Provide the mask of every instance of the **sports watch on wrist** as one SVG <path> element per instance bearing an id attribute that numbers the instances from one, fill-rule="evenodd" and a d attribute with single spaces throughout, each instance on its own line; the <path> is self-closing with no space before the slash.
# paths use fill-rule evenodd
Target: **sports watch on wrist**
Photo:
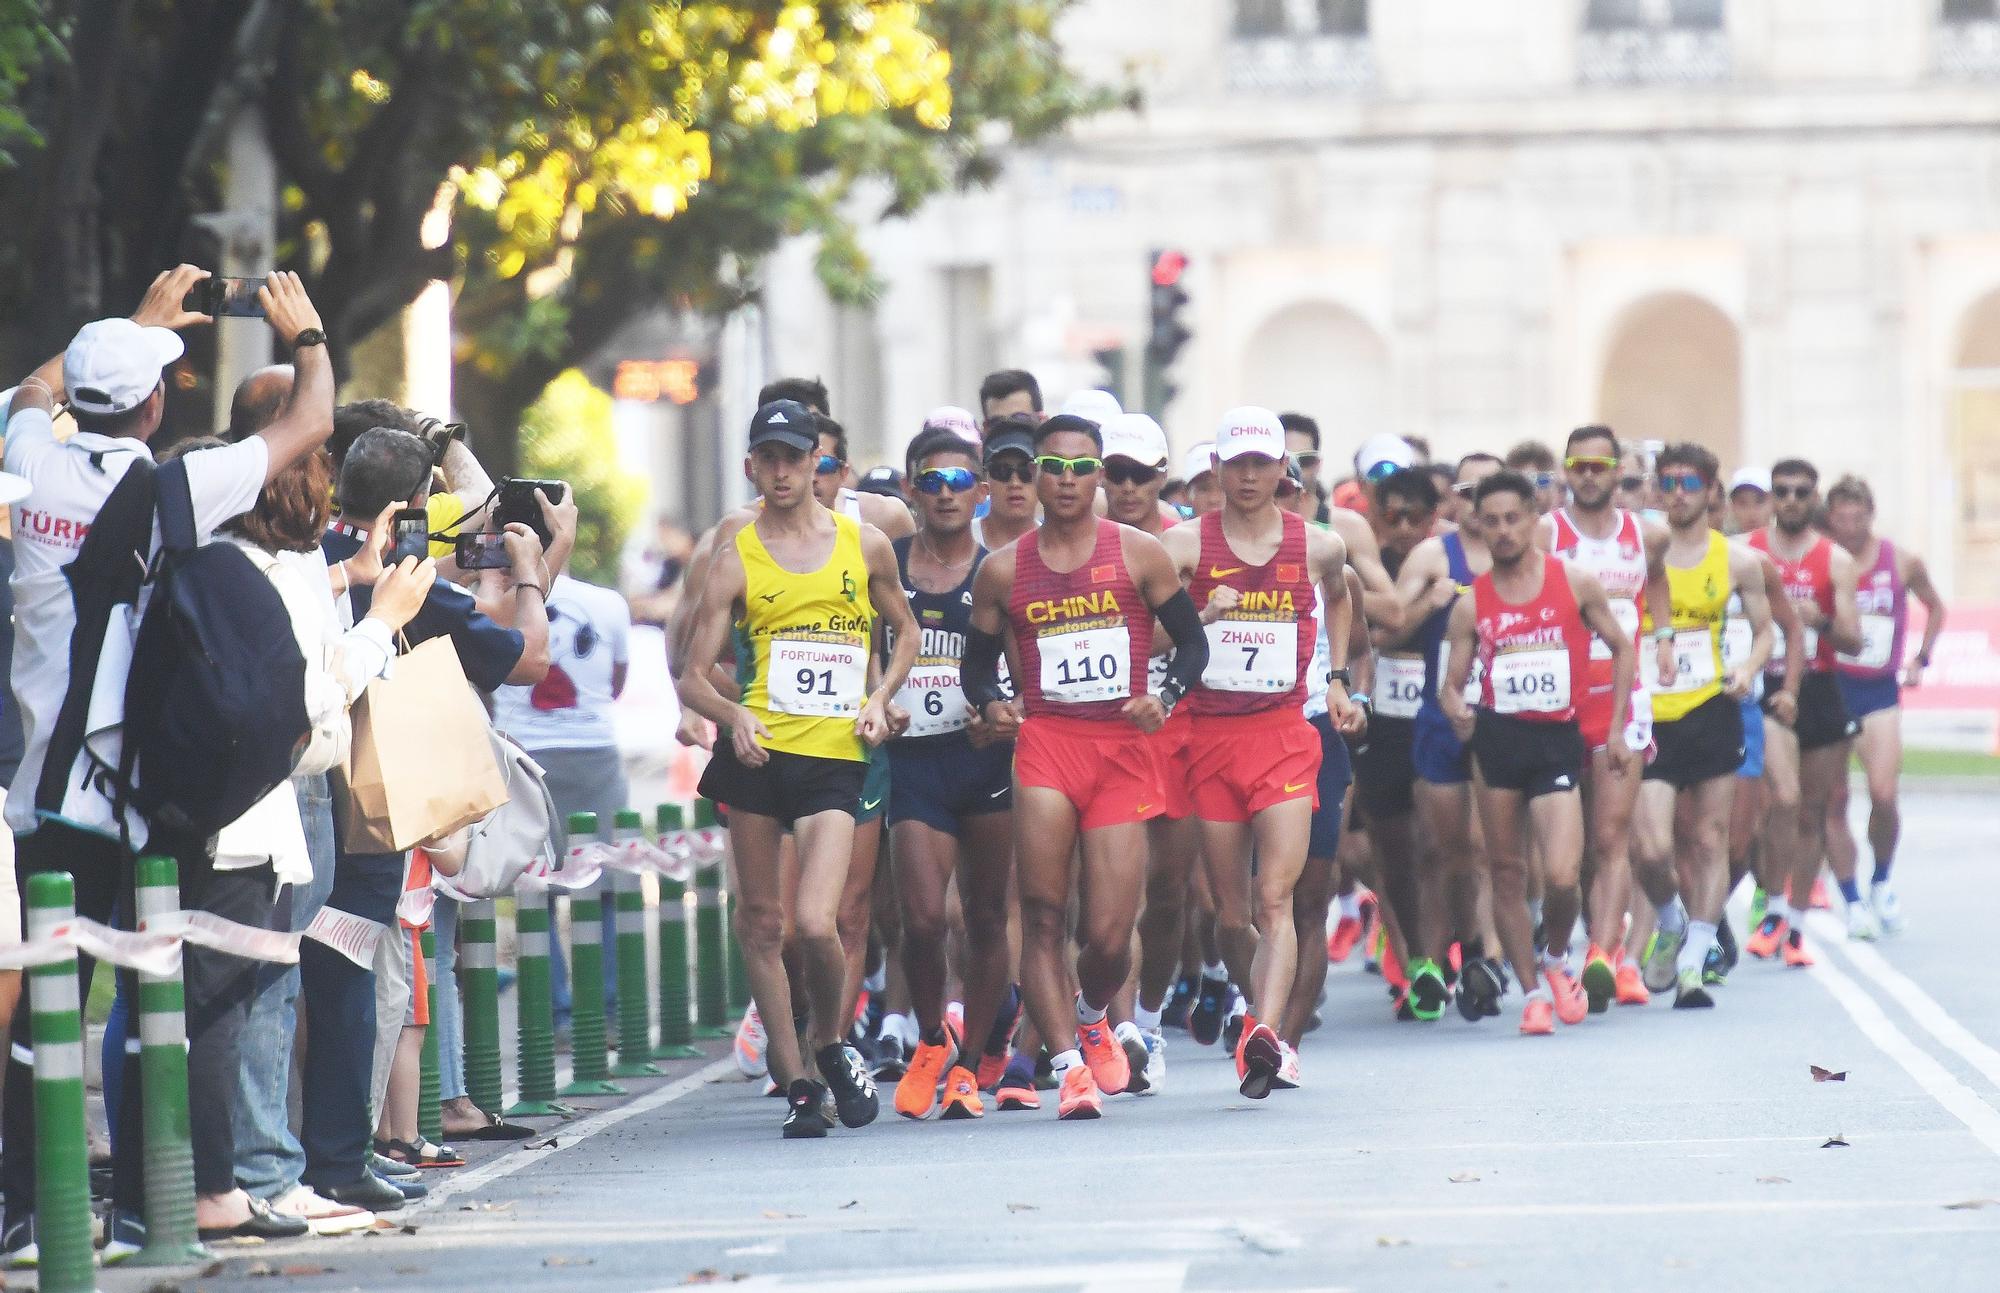
<path id="1" fill-rule="evenodd" d="M 320 328 L 307 328 L 298 333 L 293 340 L 293 349 L 297 350 L 312 346 L 323 345 L 327 342 L 326 334 Z"/>

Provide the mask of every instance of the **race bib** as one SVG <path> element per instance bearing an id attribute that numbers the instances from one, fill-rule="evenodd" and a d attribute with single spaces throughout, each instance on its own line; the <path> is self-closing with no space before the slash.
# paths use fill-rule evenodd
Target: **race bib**
<path id="1" fill-rule="evenodd" d="M 920 737 L 960 731 L 966 727 L 970 718 L 970 709 L 961 685 L 960 669 L 955 663 L 913 667 L 894 700 L 908 712 L 910 720 L 905 736 Z"/>
<path id="2" fill-rule="evenodd" d="M 1647 688 L 1663 694 L 1682 694 L 1704 689 L 1720 680 L 1716 669 L 1714 633 L 1710 627 L 1682 629 L 1675 632 L 1674 647 L 1677 677 L 1671 686 L 1663 685 L 1659 677 L 1657 645 L 1649 640 L 1640 649 L 1641 675 Z"/>
<path id="3" fill-rule="evenodd" d="M 1623 599 L 1611 599 L 1608 603 L 1613 618 L 1630 640 L 1637 641 L 1640 622 L 1640 614 L 1636 602 Z M 1612 651 L 1600 637 L 1592 634 L 1589 657 L 1593 660 L 1609 661 L 1612 657 Z"/>
<path id="4" fill-rule="evenodd" d="M 864 643 L 828 642 L 778 636 L 771 638 L 768 659 L 768 698 L 771 711 L 800 716 L 858 718 L 865 697 L 867 649 Z"/>
<path id="5" fill-rule="evenodd" d="M 1131 653 L 1130 634 L 1126 625 L 1049 634 L 1038 638 L 1042 698 L 1053 703 L 1076 704 L 1127 697 L 1133 694 L 1128 673 Z"/>
<path id="6" fill-rule="evenodd" d="M 1394 718 L 1414 718 L 1421 705 L 1425 673 L 1423 660 L 1419 657 L 1379 655 L 1376 662 L 1373 710 L 1380 716 Z"/>
<path id="7" fill-rule="evenodd" d="M 1571 685 L 1569 653 L 1561 647 L 1496 652 L 1491 664 L 1495 712 L 1501 714 L 1560 712 L 1570 707 Z"/>
<path id="8" fill-rule="evenodd" d="M 1278 694 L 1290 691 L 1297 681 L 1298 621 L 1261 621 L 1222 619 L 1205 627 L 1210 656 L 1201 681 L 1209 690 L 1245 693 Z"/>
<path id="9" fill-rule="evenodd" d="M 1892 616 L 1872 613 L 1860 615 L 1861 651 L 1856 655 L 1838 654 L 1837 659 L 1845 664 L 1869 670 L 1881 670 L 1891 667 L 1896 625 Z"/>
<path id="10" fill-rule="evenodd" d="M 1773 648 L 1766 667 L 1769 672 L 1782 673 L 1787 644 L 1785 629 L 1774 622 L 1773 627 Z M 1803 647 L 1805 664 L 1810 668 L 1817 653 L 1819 638 L 1818 630 L 1810 627 L 1804 630 Z"/>
<path id="11" fill-rule="evenodd" d="M 1751 655 L 1754 645 L 1754 630 L 1746 618 L 1734 617 L 1726 619 L 1722 649 L 1724 662 L 1728 668 L 1736 668 L 1746 664 Z"/>

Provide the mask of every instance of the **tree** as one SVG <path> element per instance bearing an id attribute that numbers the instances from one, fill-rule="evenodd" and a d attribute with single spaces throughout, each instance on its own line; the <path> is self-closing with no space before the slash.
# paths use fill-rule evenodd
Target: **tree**
<path id="1" fill-rule="evenodd" d="M 16 370 L 57 348 L 81 321 L 133 301 L 151 273 L 190 246 L 190 216 L 214 204 L 220 134 L 239 105 L 264 112 L 285 186 L 279 260 L 305 274 L 336 341 L 335 355 L 394 316 L 434 278 L 452 279 L 456 295 L 455 391 L 488 456 L 510 467 L 519 414 L 554 376 L 592 354 L 636 315 L 664 304 L 724 310 L 749 289 L 733 275 L 791 233 L 820 232 L 823 274 L 838 296 L 864 296 L 873 289 L 846 211 L 862 181 L 886 181 L 892 217 L 951 184 L 978 183 L 994 174 L 993 135 L 1033 141 L 1105 101 L 1062 68 L 1052 24 L 1074 0 L 849 0 L 845 3 L 491 0 L 75 0 L 43 7 L 69 58 L 44 60 L 26 76 L 23 113 L 48 141 L 0 189 L 0 220 L 26 236 L 0 251 L 0 357 Z"/>

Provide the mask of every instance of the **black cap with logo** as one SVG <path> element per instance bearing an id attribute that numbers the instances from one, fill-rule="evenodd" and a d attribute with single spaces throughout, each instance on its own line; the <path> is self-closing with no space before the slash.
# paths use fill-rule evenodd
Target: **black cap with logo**
<path id="1" fill-rule="evenodd" d="M 775 442 L 803 452 L 810 452 L 817 448 L 818 438 L 815 414 L 803 404 L 792 400 L 776 400 L 761 406 L 753 417 L 747 446 L 753 450 L 761 444 Z"/>

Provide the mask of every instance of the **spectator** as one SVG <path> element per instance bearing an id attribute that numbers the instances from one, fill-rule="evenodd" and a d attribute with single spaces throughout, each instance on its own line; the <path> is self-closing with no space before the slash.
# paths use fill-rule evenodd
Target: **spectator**
<path id="1" fill-rule="evenodd" d="M 6 434 L 6 462 L 32 484 L 34 504 L 17 510 L 15 653 L 11 682 L 23 718 L 24 753 L 5 808 L 22 875 L 56 869 L 73 874 L 79 914 L 105 922 L 124 915 L 134 849 L 174 857 L 184 905 L 257 925 L 270 915 L 269 877 L 215 869 L 207 840 L 178 837 L 112 805 L 95 778 L 74 773 L 82 756 L 80 733 L 56 723 L 61 711 L 100 713 L 117 699 L 94 693 L 100 684 L 123 685 L 95 666 L 127 571 L 97 568 L 99 549 L 91 548 L 93 568 L 72 571 L 100 510 L 135 462 L 152 459 L 149 443 L 160 430 L 165 408 L 164 369 L 184 352 L 175 330 L 208 320 L 182 307 L 190 291 L 208 273 L 186 264 L 157 277 L 133 318 L 92 322 L 11 395 Z M 230 1107 L 237 1077 L 241 1006 L 251 986 L 234 958 L 191 946 L 184 957 L 197 1223 L 205 1235 L 289 1235 L 303 1227 L 236 1188 Z M 281 414 L 257 436 L 190 458 L 187 475 L 200 539 L 255 505 L 265 485 L 321 446 L 331 432 L 333 376 L 317 314 L 295 274 L 273 273 L 258 293 L 268 324 L 295 356 L 297 379 Z M 17 1259 L 34 1243 L 35 1133 L 29 1015 L 17 1005 L 6 1082 L 2 1162 L 7 1213 L 0 1252 Z M 127 1053 L 122 1115 L 128 1130 L 115 1150 L 106 1260 L 119 1261 L 143 1245 L 140 1117 L 134 1055 Z M 62 443 L 54 437 L 52 413 L 64 401 L 77 421 L 77 433 Z M 86 997 L 92 962 L 79 956 L 80 988 Z"/>
<path id="2" fill-rule="evenodd" d="M 994 418 L 1015 415 L 1025 417 L 1032 425 L 1044 419 L 1044 406 L 1041 388 L 1032 373 L 1018 369 L 998 371 L 990 374 L 982 381 L 979 392 L 982 419 L 989 423 Z"/>
<path id="3" fill-rule="evenodd" d="M 683 577 L 693 553 L 694 537 L 672 516 L 662 515 L 657 519 L 655 532 L 651 543 L 629 549 L 621 570 L 621 584 L 630 604 L 634 622 L 664 627 L 672 618 L 683 591 Z"/>

